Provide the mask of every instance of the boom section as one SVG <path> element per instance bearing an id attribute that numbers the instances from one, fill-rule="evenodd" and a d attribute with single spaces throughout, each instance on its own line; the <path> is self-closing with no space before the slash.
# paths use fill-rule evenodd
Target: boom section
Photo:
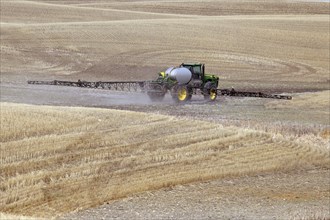
<path id="1" fill-rule="evenodd" d="M 28 81 L 28 84 L 47 85 L 65 86 L 80 87 L 91 88 L 102 89 L 113 90 L 122 91 L 126 91 L 145 92 L 146 91 L 149 85 L 149 81 L 110 81 L 112 82 L 100 81 L 94 82 L 82 81 L 78 80 L 77 82 L 73 81 L 66 81 L 55 80 L 51 81 Z"/>
<path id="2" fill-rule="evenodd" d="M 263 98 L 280 99 L 284 99 L 291 100 L 292 98 L 292 96 L 285 95 L 269 94 L 264 93 L 260 92 L 251 92 L 241 91 L 237 91 L 233 89 L 229 90 L 230 89 L 219 89 L 217 90 L 219 94 L 219 95 L 226 96 L 246 97 L 254 97 Z"/>

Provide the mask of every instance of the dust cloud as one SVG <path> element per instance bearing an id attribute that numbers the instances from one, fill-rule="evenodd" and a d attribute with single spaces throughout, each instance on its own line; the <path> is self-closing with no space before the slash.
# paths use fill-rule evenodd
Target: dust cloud
<path id="1" fill-rule="evenodd" d="M 153 105 L 158 103 L 156 102 L 152 102 L 148 96 L 144 93 L 124 92 L 104 90 L 94 89 L 56 86 L 20 84 L 0 83 L 1 97 L 1 102 L 9 102 L 30 104 L 43 105 L 77 106 L 96 107 L 108 107 L 120 105 Z M 171 97 L 166 96 L 162 103 L 173 103 Z"/>

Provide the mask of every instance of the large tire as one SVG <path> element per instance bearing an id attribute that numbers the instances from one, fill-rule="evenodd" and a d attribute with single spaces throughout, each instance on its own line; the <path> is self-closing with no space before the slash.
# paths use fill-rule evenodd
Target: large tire
<path id="1" fill-rule="evenodd" d="M 175 86 L 171 91 L 172 98 L 177 102 L 182 103 L 186 102 L 190 100 L 192 95 L 191 90 L 185 86 Z"/>
<path id="2" fill-rule="evenodd" d="M 192 97 L 193 91 L 191 88 L 188 88 L 188 96 L 187 101 L 190 101 Z"/>
<path id="3" fill-rule="evenodd" d="M 167 89 L 162 85 L 156 84 L 152 84 L 154 85 L 150 85 L 150 87 L 148 89 L 147 93 L 151 101 L 156 102 L 161 102 L 164 98 L 167 91 Z"/>
<path id="4" fill-rule="evenodd" d="M 165 93 L 157 92 L 148 92 L 148 95 L 151 101 L 156 102 L 160 102 L 164 99 L 165 95 Z"/>
<path id="5" fill-rule="evenodd" d="M 211 101 L 215 101 L 217 97 L 217 87 L 215 83 L 211 82 L 207 82 L 204 86 L 203 91 L 205 101 L 206 100 Z"/>

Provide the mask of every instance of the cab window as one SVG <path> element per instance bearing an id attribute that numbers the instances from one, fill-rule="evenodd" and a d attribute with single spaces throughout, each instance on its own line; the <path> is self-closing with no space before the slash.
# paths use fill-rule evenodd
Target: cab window
<path id="1" fill-rule="evenodd" d="M 194 66 L 193 68 L 193 72 L 198 75 L 202 74 L 201 73 L 201 66 Z"/>

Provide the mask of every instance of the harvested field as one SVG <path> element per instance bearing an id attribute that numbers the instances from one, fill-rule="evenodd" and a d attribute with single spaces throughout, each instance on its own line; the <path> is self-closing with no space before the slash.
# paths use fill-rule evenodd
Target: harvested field
<path id="1" fill-rule="evenodd" d="M 1 38 L 2 81 L 14 81 L 23 82 L 27 79 L 48 79 L 52 76 L 65 79 L 112 80 L 152 79 L 158 71 L 185 61 L 194 60 L 207 63 L 207 72 L 218 74 L 221 78 L 221 86 L 239 88 L 268 90 L 282 92 L 328 89 L 329 75 L 329 29 L 326 3 L 309 3 L 319 8 L 318 13 L 293 15 L 292 13 L 285 15 L 278 13 L 268 16 L 256 14 L 248 15 L 210 16 L 169 14 L 127 11 L 104 7 L 100 2 L 99 8 L 76 5 L 77 1 L 67 5 L 49 3 L 4 1 L 1 8 L 2 33 Z M 53 13 L 37 13 L 48 9 Z M 29 14 L 35 13 L 31 19 L 25 19 Z M 308 9 L 311 7 L 296 3 L 299 6 Z M 115 4 L 125 6 L 124 2 Z"/>
<path id="2" fill-rule="evenodd" d="M 120 0 L 42 0 L 28 1 L 0 0 L 1 49 L 0 64 L 1 75 L 0 84 L 0 219 L 32 219 L 28 216 L 67 219 L 100 219 L 104 218 L 139 219 L 181 218 L 186 219 L 290 219 L 330 218 L 329 199 L 330 89 L 329 1 L 303 0 L 253 0 L 249 1 L 241 0 L 145 0 L 128 1 Z M 206 72 L 220 76 L 219 88 L 232 88 L 239 90 L 292 95 L 292 100 L 220 97 L 213 103 L 208 103 L 201 97 L 193 97 L 192 101 L 184 105 L 176 105 L 168 95 L 162 103 L 153 103 L 145 95 L 89 89 L 27 85 L 26 80 L 81 80 L 94 81 L 129 80 L 150 80 L 155 78 L 158 72 L 186 61 L 194 61 L 206 63 Z"/>
<path id="3" fill-rule="evenodd" d="M 2 211 L 23 215 L 49 217 L 69 212 L 78 209 L 96 206 L 108 201 L 121 198 L 135 193 L 188 183 L 231 177 L 291 171 L 297 169 L 308 169 L 312 167 L 329 168 L 329 150 L 326 145 L 315 148 L 288 140 L 280 135 L 276 136 L 267 133 L 233 127 L 225 127 L 215 124 L 174 118 L 168 116 L 112 110 L 59 107 L 45 107 L 2 103 L 1 110 L 1 134 L 1 172 L 3 180 L 0 186 L 2 192 L 1 201 Z M 200 130 L 205 132 L 200 136 Z"/>
<path id="4" fill-rule="evenodd" d="M 109 1 L 99 1 L 96 3 L 87 3 L 77 4 L 80 6 L 89 7 L 118 9 L 135 11 L 152 12 L 163 14 L 163 13 L 208 16 L 240 15 L 260 15 L 283 14 L 328 14 L 329 10 L 327 2 L 316 4 L 312 2 L 305 1 L 297 2 L 279 0 L 281 1 L 269 1 L 251 0 L 247 1 L 237 0 L 209 0 L 205 1 L 197 0 L 186 1 L 178 0 L 176 1 L 137 1 L 127 2 Z"/>

